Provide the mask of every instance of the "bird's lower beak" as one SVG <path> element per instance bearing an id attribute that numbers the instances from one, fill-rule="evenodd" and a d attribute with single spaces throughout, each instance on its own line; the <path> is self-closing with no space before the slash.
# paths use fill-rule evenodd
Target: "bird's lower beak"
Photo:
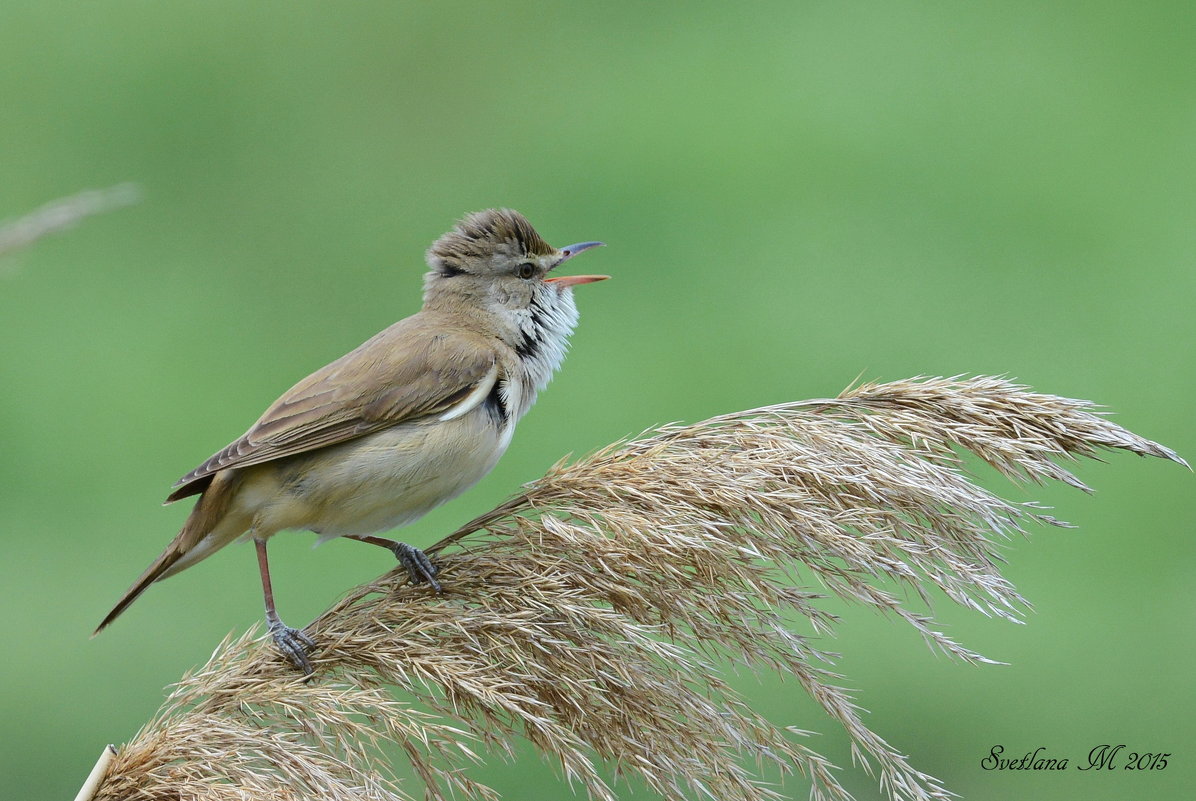
<path id="1" fill-rule="evenodd" d="M 578 276 L 562 276 L 544 279 L 546 283 L 551 283 L 559 289 L 563 289 L 582 284 L 596 282 L 608 279 L 611 276 L 603 275 L 582 275 Z M 553 270 L 569 259 L 586 250 L 605 244 L 597 241 L 591 241 L 570 245 L 560 249 L 562 256 L 552 267 Z"/>
<path id="2" fill-rule="evenodd" d="M 577 285 L 596 282 L 606 280 L 611 277 L 607 275 L 580 275 L 574 276 L 562 276 L 545 279 L 545 283 L 550 283 L 559 289 L 563 289 Z"/>

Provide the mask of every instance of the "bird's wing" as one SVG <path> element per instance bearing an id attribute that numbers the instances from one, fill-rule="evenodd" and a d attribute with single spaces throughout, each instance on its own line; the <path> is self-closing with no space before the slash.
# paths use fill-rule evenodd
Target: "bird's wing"
<path id="1" fill-rule="evenodd" d="M 408 318 L 388 328 L 353 351 L 308 376 L 282 395 L 244 435 L 178 480 L 166 503 L 203 491 L 215 473 L 228 468 L 245 467 L 340 443 L 404 422 L 435 416 L 451 420 L 482 403 L 498 381 L 498 355 L 494 340 L 468 330 L 440 325 L 418 325 L 415 318 Z"/>

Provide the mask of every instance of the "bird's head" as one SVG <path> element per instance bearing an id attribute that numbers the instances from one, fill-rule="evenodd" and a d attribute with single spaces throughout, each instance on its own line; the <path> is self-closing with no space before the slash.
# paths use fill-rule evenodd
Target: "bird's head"
<path id="1" fill-rule="evenodd" d="M 545 242 L 524 216 L 511 209 L 491 209 L 467 215 L 449 232 L 440 237 L 427 252 L 427 262 L 430 269 L 425 278 L 425 305 L 466 304 L 497 312 L 503 310 L 522 313 L 539 303 L 554 307 L 565 302 L 572 307 L 571 288 L 580 284 L 604 280 L 610 276 L 594 275 L 549 276 L 550 272 L 580 252 L 604 244 L 600 242 L 584 242 L 557 249 Z"/>

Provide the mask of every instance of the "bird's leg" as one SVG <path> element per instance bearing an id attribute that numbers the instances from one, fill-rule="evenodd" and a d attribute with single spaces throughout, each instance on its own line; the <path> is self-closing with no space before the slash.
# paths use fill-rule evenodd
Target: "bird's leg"
<path id="1" fill-rule="evenodd" d="M 407 569 L 414 583 L 426 581 L 436 593 L 440 593 L 443 589 L 435 577 L 438 572 L 437 568 L 423 551 L 408 544 L 380 537 L 360 535 L 345 535 L 347 538 L 386 548 L 392 552 L 396 557 Z"/>
<path id="2" fill-rule="evenodd" d="M 312 674 L 313 670 L 307 658 L 307 651 L 315 647 L 315 642 L 306 634 L 300 630 L 284 625 L 276 611 L 269 571 L 265 539 L 254 537 L 254 541 L 256 549 L 264 596 L 268 629 L 277 646 L 291 663 L 308 675 Z"/>

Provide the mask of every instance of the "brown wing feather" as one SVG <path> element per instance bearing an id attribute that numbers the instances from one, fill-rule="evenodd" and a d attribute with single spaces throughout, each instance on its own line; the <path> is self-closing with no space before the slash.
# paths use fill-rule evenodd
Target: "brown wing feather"
<path id="1" fill-rule="evenodd" d="M 204 491 L 215 473 L 228 468 L 250 466 L 350 440 L 410 420 L 440 414 L 468 396 L 494 370 L 498 357 L 493 340 L 468 330 L 452 326 L 448 320 L 426 319 L 433 314 L 425 311 L 394 324 L 353 351 L 308 376 L 282 395 L 244 435 L 178 480 L 166 503 Z"/>

